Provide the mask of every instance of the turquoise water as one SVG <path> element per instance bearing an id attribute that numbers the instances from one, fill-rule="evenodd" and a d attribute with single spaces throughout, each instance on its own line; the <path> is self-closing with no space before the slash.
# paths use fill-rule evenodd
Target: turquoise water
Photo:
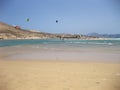
<path id="1" fill-rule="evenodd" d="M 74 47 L 79 46 L 120 46 L 120 40 L 66 40 L 52 39 L 45 39 L 47 40 L 43 39 L 39 39 L 41 40 L 0 40 L 0 47 L 4 47 L 15 46 L 21 45 L 19 46 L 30 45 L 61 45 L 72 46 L 76 46 Z"/>
<path id="2" fill-rule="evenodd" d="M 108 62 L 120 62 L 120 40 L 112 39 L 114 40 L 77 40 L 67 39 L 63 40 L 55 39 L 39 39 L 35 40 L 0 40 L 0 56 L 1 58 L 0 59 L 11 60 L 59 60 L 76 61 L 89 61 Z"/>

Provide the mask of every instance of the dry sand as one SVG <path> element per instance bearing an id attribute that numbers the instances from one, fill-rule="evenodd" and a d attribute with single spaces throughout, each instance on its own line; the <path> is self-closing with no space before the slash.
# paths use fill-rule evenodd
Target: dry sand
<path id="1" fill-rule="evenodd" d="M 2 61 L 1 59 L 0 64 L 0 90 L 120 90 L 120 64 L 104 63 L 99 63 L 77 62 L 73 62 L 55 61 L 19 61 Z"/>

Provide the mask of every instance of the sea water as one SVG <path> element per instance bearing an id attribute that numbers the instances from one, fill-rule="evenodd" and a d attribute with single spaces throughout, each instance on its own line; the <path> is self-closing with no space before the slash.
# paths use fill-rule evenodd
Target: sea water
<path id="1" fill-rule="evenodd" d="M 103 40 L 89 40 L 71 39 L 60 40 L 58 39 L 38 39 L 36 40 L 0 40 L 0 51 L 1 57 L 4 57 L 4 59 L 12 59 L 19 60 L 17 59 L 34 60 L 65 60 L 70 61 L 68 60 L 77 61 L 109 61 L 120 62 L 120 41 L 119 39 Z"/>
<path id="2" fill-rule="evenodd" d="M 97 45 L 98 47 L 99 45 L 102 46 L 111 46 L 109 45 L 114 46 L 120 46 L 120 40 L 118 39 L 104 40 L 87 40 L 73 39 L 60 40 L 58 39 L 40 39 L 32 40 L 28 40 L 24 39 L 26 40 L 0 40 L 0 47 L 6 47 L 13 46 L 22 45 L 20 46 L 25 45 L 47 45 L 45 44 L 52 45 L 50 44 L 55 45 L 67 45 L 75 47 L 73 46 L 77 47 L 75 46 L 83 46 L 81 45 L 86 46 L 92 46 L 90 45 L 95 46 Z"/>

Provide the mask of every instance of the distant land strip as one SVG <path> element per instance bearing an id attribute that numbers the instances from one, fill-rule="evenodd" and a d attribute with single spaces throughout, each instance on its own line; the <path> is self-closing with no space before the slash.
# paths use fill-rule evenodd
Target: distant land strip
<path id="1" fill-rule="evenodd" d="M 92 35 L 94 36 L 91 35 L 87 35 L 75 34 L 56 34 L 50 33 L 42 32 L 35 30 L 28 30 L 24 29 L 19 26 L 14 26 L 6 24 L 7 23 L 0 22 L 0 39 L 49 39 L 51 38 L 63 40 L 66 39 L 90 39 L 92 40 L 105 39 L 105 38 Z"/>

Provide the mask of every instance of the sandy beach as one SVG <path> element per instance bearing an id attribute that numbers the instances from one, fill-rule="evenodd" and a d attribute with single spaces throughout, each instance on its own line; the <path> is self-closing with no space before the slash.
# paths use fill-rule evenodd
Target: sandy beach
<path id="1" fill-rule="evenodd" d="M 120 46 L 118 41 L 117 43 L 119 44 L 114 43 L 110 45 L 109 46 L 108 41 L 101 43 L 101 41 L 95 42 L 91 42 L 96 44 L 92 44 L 89 40 L 86 44 L 81 44 L 82 41 L 71 41 L 75 43 L 68 43 L 68 41 L 66 45 L 65 41 L 58 44 L 55 42 L 51 44 L 51 40 L 49 44 L 48 41 L 44 41 L 44 44 L 35 44 L 21 45 L 19 44 L 14 46 L 14 43 L 19 43 L 19 41 L 12 41 L 13 46 L 9 46 L 12 43 L 8 41 L 4 41 L 0 44 L 4 44 L 8 45 L 4 47 L 0 47 L 0 90 L 120 90 Z M 29 43 L 29 40 L 24 41 Z M 37 42 L 35 41 L 30 41 L 33 42 Z M 100 46 L 99 44 L 98 42 L 100 42 Z M 105 43 L 108 42 L 107 44 Z"/>
<path id="2" fill-rule="evenodd" d="M 84 62 L 86 63 L 80 62 L 73 62 L 55 61 L 24 61 L 26 60 L 18 61 L 2 61 L 1 59 L 0 64 L 0 90 L 120 90 L 120 64 L 104 63 L 90 63 Z"/>

